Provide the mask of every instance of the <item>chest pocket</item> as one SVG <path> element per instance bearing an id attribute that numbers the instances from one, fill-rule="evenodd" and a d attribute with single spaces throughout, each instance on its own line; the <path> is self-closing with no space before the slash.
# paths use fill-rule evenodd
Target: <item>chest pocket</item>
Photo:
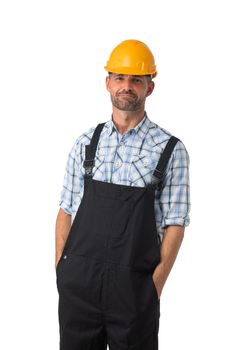
<path id="1" fill-rule="evenodd" d="M 158 158 L 153 158 L 147 155 L 137 155 L 133 160 L 129 168 L 129 179 L 131 183 L 131 185 L 135 186 L 144 187 L 149 184 L 151 184 L 152 176 L 153 173 L 156 167 L 158 162 Z"/>

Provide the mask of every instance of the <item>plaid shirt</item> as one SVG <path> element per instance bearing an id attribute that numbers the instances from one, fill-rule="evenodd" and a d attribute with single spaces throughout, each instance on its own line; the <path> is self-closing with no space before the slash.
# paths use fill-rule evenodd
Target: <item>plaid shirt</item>
<path id="1" fill-rule="evenodd" d="M 136 186 L 143 187 L 151 182 L 153 172 L 157 164 L 161 154 L 171 134 L 167 131 L 151 121 L 145 112 L 144 118 L 134 127 L 128 130 L 123 135 L 119 133 L 111 117 L 105 124 L 100 136 L 95 159 L 95 165 L 93 169 L 93 179 L 103 181 L 130 186 Z M 160 192 L 156 191 L 155 196 L 154 208 L 158 235 L 162 239 L 165 227 L 169 225 L 176 225 L 187 226 L 189 222 L 190 199 L 189 184 L 189 156 L 183 143 L 178 141 L 173 151 L 167 167 L 162 188 Z M 89 143 L 96 126 L 91 128 L 78 137 L 73 146 L 69 154 L 64 177 L 63 188 L 61 193 L 60 206 L 65 212 L 72 215 L 72 221 L 73 221 L 83 195 L 84 187 L 84 178 L 85 170 L 83 166 L 83 162 L 85 158 L 85 145 Z"/>

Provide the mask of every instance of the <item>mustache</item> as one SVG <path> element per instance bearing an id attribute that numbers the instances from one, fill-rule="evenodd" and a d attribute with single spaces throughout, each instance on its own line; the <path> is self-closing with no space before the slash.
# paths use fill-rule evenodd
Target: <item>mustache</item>
<path id="1" fill-rule="evenodd" d="M 130 91 L 123 90 L 121 91 L 116 93 L 116 96 L 125 95 L 129 95 L 134 97 L 138 97 L 137 96 L 134 92 Z"/>

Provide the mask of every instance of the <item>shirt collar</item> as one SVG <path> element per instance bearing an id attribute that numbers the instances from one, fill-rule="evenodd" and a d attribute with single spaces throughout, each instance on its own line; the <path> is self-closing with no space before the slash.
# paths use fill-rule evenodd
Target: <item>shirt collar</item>
<path id="1" fill-rule="evenodd" d="M 131 130 L 131 132 L 136 134 L 143 139 L 147 133 L 149 129 L 150 123 L 150 121 L 146 113 L 146 111 L 143 118 L 134 128 L 131 128 L 127 131 Z M 115 125 L 112 118 L 105 123 L 105 127 L 107 128 L 107 135 L 110 136 L 113 132 L 117 131 L 118 132 L 117 128 Z"/>

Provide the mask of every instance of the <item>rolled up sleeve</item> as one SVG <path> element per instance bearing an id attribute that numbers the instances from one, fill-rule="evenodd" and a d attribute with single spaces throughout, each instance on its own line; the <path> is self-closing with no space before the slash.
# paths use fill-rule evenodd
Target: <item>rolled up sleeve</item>
<path id="1" fill-rule="evenodd" d="M 181 141 L 178 141 L 171 157 L 168 164 L 166 173 L 159 201 L 161 212 L 161 226 L 163 229 L 170 225 L 175 225 L 188 226 L 190 222 L 189 214 L 191 205 L 190 200 L 190 192 L 189 169 L 190 162 L 189 155 L 184 145 Z"/>
<path id="2" fill-rule="evenodd" d="M 79 139 L 77 139 L 68 155 L 63 182 L 63 187 L 60 196 L 60 200 L 59 205 L 66 213 L 71 215 L 75 211 L 78 204 L 80 202 L 83 183 L 82 175 L 80 177 L 80 167 L 81 161 L 80 146 Z"/>

